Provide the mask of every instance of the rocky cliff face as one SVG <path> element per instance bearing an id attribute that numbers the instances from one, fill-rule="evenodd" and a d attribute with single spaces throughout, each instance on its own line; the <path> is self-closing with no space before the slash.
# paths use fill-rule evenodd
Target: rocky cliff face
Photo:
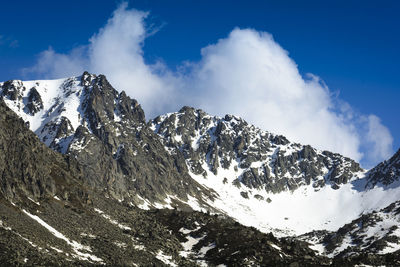
<path id="1" fill-rule="evenodd" d="M 81 76 L 67 79 L 51 84 L 42 81 L 34 82 L 9 81 L 2 84 L 1 96 L 12 109 L 20 115 L 45 144 L 57 151 L 75 158 L 83 167 L 85 182 L 93 188 L 102 189 L 106 193 L 117 199 L 135 203 L 141 203 L 143 198 L 152 202 L 163 202 L 169 194 L 185 201 L 188 195 L 200 197 L 200 190 L 208 197 L 212 197 L 207 190 L 193 180 L 188 174 L 186 165 L 183 158 L 180 154 L 170 155 L 165 149 L 159 138 L 146 126 L 144 113 L 137 101 L 131 99 L 123 92 L 119 93 L 110 85 L 103 75 L 98 76 L 85 73 Z M 43 106 L 42 96 L 48 97 Z"/>
<path id="2" fill-rule="evenodd" d="M 87 167 L 90 177 L 98 177 L 99 180 L 91 181 L 97 187 L 108 185 L 107 191 L 112 193 L 113 197 L 120 199 L 135 199 L 136 194 L 155 202 L 164 200 L 169 193 L 185 200 L 188 194 L 193 195 L 199 194 L 198 186 L 189 176 L 182 158 L 178 154 L 174 157 L 169 155 L 157 137 L 146 127 L 144 113 L 137 101 L 129 98 L 124 92 L 118 93 L 108 82 L 104 76 L 95 76 L 85 73 L 81 78 L 81 84 L 83 88 L 81 93 L 83 98 L 81 102 L 82 117 L 86 122 L 78 126 L 72 137 L 67 137 L 70 142 L 65 153 L 73 156 L 82 164 Z M 57 144 L 63 143 L 60 139 Z"/>
<path id="3" fill-rule="evenodd" d="M 335 257 L 338 261 L 356 264 L 361 259 L 375 266 L 400 264 L 400 256 L 399 252 L 400 246 L 400 232 L 399 228 L 400 222 L 400 202 L 397 201 L 382 209 L 363 214 L 358 218 L 344 225 L 334 232 L 320 231 L 315 231 L 299 237 L 299 239 L 312 243 L 311 247 L 317 249 L 323 254 L 333 258 Z"/>
<path id="4" fill-rule="evenodd" d="M 342 184 L 349 182 L 357 173 L 362 171 L 359 164 L 348 158 L 326 151 L 319 151 L 311 147 L 290 142 L 283 136 L 275 135 L 250 125 L 242 119 L 228 114 L 223 118 L 212 116 L 200 110 L 184 106 L 179 112 L 160 116 L 151 121 L 151 126 L 154 131 L 161 136 L 164 143 L 169 149 L 179 150 L 184 155 L 190 169 L 195 174 L 207 176 L 206 170 L 212 171 L 215 175 L 224 170 L 231 170 L 231 177 L 226 177 L 231 182 L 238 185 L 242 184 L 249 188 L 263 189 L 268 192 L 277 193 L 284 191 L 293 191 L 304 185 L 312 185 L 316 190 L 327 185 L 337 189 Z"/>
<path id="5" fill-rule="evenodd" d="M 75 162 L 64 156 L 49 149 L 42 143 L 40 143 L 37 137 L 34 133 L 30 132 L 23 120 L 19 118 L 0 100 L 0 170 L 0 176 L 1 186 L 0 191 L 3 197 L 10 201 L 17 201 L 29 197 L 33 199 L 49 198 L 55 195 L 56 191 L 63 192 L 63 184 L 67 185 L 72 181 L 76 181 L 83 178 L 82 172 Z M 78 189 L 75 193 L 80 194 Z M 65 196 L 68 197 L 67 191 Z"/>
<path id="6" fill-rule="evenodd" d="M 386 186 L 390 185 L 400 180 L 400 149 L 388 160 L 382 162 L 372 169 L 367 173 L 369 183 L 368 184 L 369 187 L 373 187 L 377 185 Z"/>

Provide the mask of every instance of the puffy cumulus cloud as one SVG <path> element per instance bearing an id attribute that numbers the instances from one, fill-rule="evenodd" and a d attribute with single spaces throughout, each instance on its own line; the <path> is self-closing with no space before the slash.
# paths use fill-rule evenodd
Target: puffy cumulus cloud
<path id="1" fill-rule="evenodd" d="M 39 54 L 37 63 L 33 66 L 22 70 L 22 73 L 26 76 L 33 73 L 40 76 L 41 78 L 46 79 L 61 78 L 75 75 L 78 73 L 82 73 L 84 69 L 86 69 L 88 63 L 85 57 L 85 53 L 86 47 L 82 46 L 72 50 L 69 54 L 63 54 L 55 52 L 53 48 L 51 47 L 44 51 Z"/>
<path id="2" fill-rule="evenodd" d="M 371 148 L 366 152 L 370 153 L 367 158 L 370 164 L 377 162 L 383 159 L 388 159 L 393 153 L 393 138 L 390 132 L 386 127 L 382 125 L 380 120 L 378 116 L 373 115 L 369 115 L 367 119 L 368 123 L 368 128 L 366 136 L 366 141 L 368 142 L 364 145 Z"/>
<path id="3" fill-rule="evenodd" d="M 127 4 L 122 4 L 114 13 L 105 26 L 94 36 L 90 39 L 89 52 L 90 64 L 89 68 L 91 72 L 98 73 L 104 73 L 113 85 L 120 90 L 124 90 L 130 95 L 138 99 L 148 113 L 152 115 L 161 113 L 168 109 L 169 106 L 176 101 L 176 96 L 181 95 L 176 92 L 178 82 L 162 63 L 158 62 L 152 65 L 147 65 L 144 60 L 142 48 L 148 33 L 146 30 L 144 19 L 147 17 L 148 13 L 135 10 L 127 10 Z"/>
<path id="4" fill-rule="evenodd" d="M 131 96 L 139 100 L 148 115 L 152 117 L 165 112 L 176 111 L 180 106 L 187 105 L 199 107 L 212 114 L 223 115 L 227 113 L 238 115 L 266 130 L 287 136 L 291 140 L 340 153 L 370 165 L 391 155 L 392 139 L 389 131 L 375 115 L 365 116 L 355 113 L 349 104 L 339 100 L 317 76 L 310 74 L 305 77 L 301 75 L 295 62 L 288 56 L 288 52 L 275 42 L 270 34 L 249 29 L 235 29 L 225 38 L 200 50 L 203 58 L 198 62 L 187 63 L 175 71 L 171 71 L 161 63 L 147 64 L 144 59 L 143 50 L 144 42 L 149 33 L 145 21 L 148 13 L 129 8 L 123 3 L 113 14 L 104 27 L 90 38 L 88 45 L 80 47 L 67 54 L 58 54 L 51 48 L 40 55 L 37 64 L 29 70 L 42 75 L 54 77 L 76 75 L 87 69 L 91 72 L 105 74 L 113 85 L 119 90 L 124 90 Z"/>
<path id="5" fill-rule="evenodd" d="M 190 78 L 195 86 L 201 100 L 200 106 L 212 113 L 221 114 L 228 112 L 241 116 L 260 127 L 276 133 L 280 133 L 295 141 L 313 145 L 317 147 L 342 153 L 356 159 L 361 159 L 361 154 L 358 149 L 360 142 L 355 129 L 334 111 L 335 107 L 328 89 L 316 76 L 311 76 L 306 80 L 302 78 L 294 61 L 288 57 L 288 53 L 275 42 L 270 34 L 262 33 L 247 29 L 234 29 L 227 38 L 219 40 L 217 44 L 202 49 L 202 61 L 194 67 Z"/>
<path id="6" fill-rule="evenodd" d="M 180 105 L 175 105 L 182 94 L 177 92 L 179 82 L 174 76 L 160 61 L 150 65 L 145 63 L 142 50 L 145 38 L 150 34 L 146 28 L 145 19 L 149 13 L 127 8 L 127 3 L 122 3 L 115 11 L 104 27 L 89 39 L 89 44 L 75 48 L 70 53 L 64 54 L 55 52 L 51 47 L 39 54 L 38 61 L 33 67 L 23 69 L 23 75 L 31 77 L 33 73 L 43 78 L 57 78 L 78 75 L 87 70 L 92 73 L 105 74 L 112 85 L 120 91 L 124 90 L 129 95 L 139 100 L 144 109 L 152 116 L 170 110 L 177 109 Z"/>
<path id="7" fill-rule="evenodd" d="M 222 115 L 228 112 L 242 117 L 254 124 L 264 129 L 287 136 L 291 140 L 305 144 L 310 144 L 318 148 L 337 152 L 363 162 L 364 166 L 371 166 L 377 162 L 390 156 L 392 152 L 392 144 L 393 140 L 388 129 L 382 125 L 378 117 L 371 115 L 367 118 L 363 115 L 354 112 L 349 104 L 340 100 L 337 94 L 332 94 L 324 82 L 317 76 L 309 73 L 305 78 L 301 75 L 295 62 L 288 56 L 288 52 L 275 42 L 270 34 L 249 29 L 234 29 L 227 38 L 221 39 L 216 43 L 202 49 L 202 60 L 192 65 L 190 71 L 186 71 L 185 84 L 194 86 L 195 104 L 214 114 Z"/>

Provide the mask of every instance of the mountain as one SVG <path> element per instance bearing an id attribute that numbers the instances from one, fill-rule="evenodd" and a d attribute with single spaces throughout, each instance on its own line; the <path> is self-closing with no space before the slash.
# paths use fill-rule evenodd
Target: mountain
<path id="1" fill-rule="evenodd" d="M 382 186 L 397 186 L 400 179 L 400 148 L 389 160 L 382 162 L 375 167 L 369 171 L 368 175 L 369 179 L 368 187 L 373 187 L 377 185 Z M 396 183 L 396 185 L 393 184 Z"/>
<path id="2" fill-rule="evenodd" d="M 157 117 L 152 122 L 151 126 L 155 132 L 161 136 L 164 143 L 168 148 L 177 148 L 183 153 L 193 174 L 207 176 L 207 169 L 215 175 L 228 171 L 229 183 L 241 184 L 251 189 L 262 189 L 267 192 L 278 193 L 285 191 L 293 191 L 304 185 L 311 185 L 318 190 L 327 184 L 337 189 L 343 184 L 347 183 L 357 172 L 363 171 L 356 162 L 343 156 L 325 151 L 321 152 L 308 146 L 292 143 L 282 136 L 272 134 L 250 125 L 242 119 L 228 114 L 223 118 L 213 117 L 200 110 L 184 106 L 179 112 Z"/>
<path id="3" fill-rule="evenodd" d="M 223 119 L 193 108 L 185 107 L 178 112 L 159 116 L 150 122 L 150 126 L 161 138 L 166 148 L 173 154 L 183 154 L 192 177 L 198 182 L 206 187 L 214 189 L 218 193 L 218 197 L 208 203 L 223 213 L 234 218 L 242 224 L 256 227 L 265 232 L 271 231 L 280 236 L 304 234 L 314 230 L 324 230 L 333 231 L 352 220 L 357 218 L 361 213 L 383 208 L 400 198 L 399 187 L 387 184 L 382 187 L 369 186 L 374 178 L 351 159 L 326 151 L 320 151 L 309 146 L 290 142 L 283 136 L 275 135 L 248 124 L 243 119 L 227 114 Z"/>
<path id="4" fill-rule="evenodd" d="M 334 232 L 315 232 L 305 235 L 300 239 L 307 240 L 314 239 L 314 242 L 320 246 L 325 248 L 327 256 L 349 256 L 362 253 L 367 254 L 382 254 L 395 253 L 400 256 L 400 232 L 399 228 L 400 218 L 400 201 L 396 201 L 387 207 L 378 211 L 363 214 L 358 218 L 344 225 Z M 315 242 L 315 238 L 319 241 Z"/>
<path id="5" fill-rule="evenodd" d="M 394 226 L 399 223 L 396 208 L 400 199 L 399 174 L 399 152 L 387 161 L 368 171 L 362 169 L 358 163 L 342 155 L 291 142 L 284 137 L 264 131 L 233 115 L 221 118 L 191 107 L 184 107 L 178 112 L 162 115 L 147 122 L 140 104 L 125 94 L 114 89 L 103 75 L 96 75 L 85 72 L 81 76 L 49 81 L 8 81 L 0 84 L 0 105 L 9 118 L 2 121 L 1 146 L 6 152 L 0 158 L 2 194 L 5 207 L 0 215 L 1 226 L 12 242 L 20 243 L 29 237 L 22 234 L 32 231 L 43 249 L 51 251 L 42 235 L 44 223 L 51 225 L 49 232 L 63 241 L 64 251 L 71 251 L 63 259 L 81 264 L 100 263 L 130 265 L 129 256 L 119 256 L 126 250 L 136 251 L 134 256 L 136 264 L 142 265 L 162 259 L 169 264 L 187 265 L 194 264 L 212 265 L 224 264 L 241 266 L 254 264 L 287 266 L 291 264 L 352 266 L 357 263 L 374 264 L 396 264 L 398 239 Z M 105 243 L 122 244 L 118 253 L 105 252 Z M 79 249 L 74 242 L 89 246 L 92 254 Z M 146 248 L 141 257 L 136 253 L 143 242 Z M 126 241 L 133 236 L 141 242 L 132 244 Z M 56 258 L 48 258 L 41 253 L 33 258 L 44 257 L 53 263 Z M 18 136 L 29 136 L 29 142 L 21 142 Z M 83 237 L 75 230 L 77 226 L 82 227 Z M 68 226 L 64 220 L 70 220 L 75 227 Z M 57 214 L 64 214 L 67 219 L 57 218 Z M 26 225 L 33 220 L 40 225 Z M 106 221 L 100 228 L 97 221 Z M 2 259 L 10 259 L 5 253 Z M 84 257 L 80 253 L 93 255 Z"/>
<path id="6" fill-rule="evenodd" d="M 0 157 L 0 262 L 2 266 L 96 266 L 100 265 L 121 266 L 133 265 L 138 266 L 196 266 L 200 265 L 225 266 L 252 264 L 282 266 L 293 264 L 304 264 L 316 266 L 327 263 L 329 259 L 316 255 L 303 241 L 280 240 L 269 234 L 262 233 L 253 228 L 245 227 L 228 218 L 195 212 L 187 212 L 175 210 L 147 211 L 120 202 L 116 199 L 106 197 L 101 191 L 91 189 L 86 186 L 84 174 L 81 170 L 82 166 L 74 159 L 60 154 L 48 148 L 26 127 L 26 123 L 10 110 L 4 103 L 0 100 L 0 146 L 4 152 Z"/>
<path id="7" fill-rule="evenodd" d="M 365 181 L 365 188 L 375 188 L 372 192 L 375 192 L 375 198 L 365 199 L 368 201 L 379 201 L 379 192 L 385 194 L 387 198 L 396 199 L 391 204 L 383 208 L 370 211 L 365 211 L 355 219 L 342 226 L 335 231 L 314 231 L 300 236 L 299 239 L 312 243 L 311 247 L 318 250 L 323 254 L 332 257 L 338 257 L 352 259 L 355 263 L 362 257 L 371 257 L 367 255 L 381 255 L 400 264 L 400 233 L 399 229 L 400 223 L 400 194 L 396 189 L 398 189 L 400 160 L 398 151 L 388 160 L 382 162 L 366 173 Z M 371 192 L 371 190 L 366 191 Z"/>
<path id="8" fill-rule="evenodd" d="M 128 199 L 134 203 L 144 202 L 138 196 L 142 197 L 153 203 L 164 201 L 168 193 L 187 201 L 187 194 L 195 196 L 199 193 L 201 186 L 190 178 L 183 160 L 178 155 L 172 156 L 167 152 L 159 139 L 146 125 L 144 113 L 137 101 L 129 98 L 124 92 L 118 93 L 102 75 L 96 76 L 85 72 L 83 76 L 51 81 L 34 81 L 30 82 L 10 81 L 0 84 L 2 88 L 1 95 L 7 105 L 22 118 L 24 119 L 31 130 L 36 133 L 40 140 L 54 150 L 74 158 L 84 167 L 86 183 L 92 187 L 103 190 L 114 198 L 121 200 Z M 202 187 L 202 193 L 207 193 L 206 189 Z M 211 194 L 206 194 L 207 198 L 212 198 Z M 182 183 L 186 180 L 191 180 L 190 183 Z"/>

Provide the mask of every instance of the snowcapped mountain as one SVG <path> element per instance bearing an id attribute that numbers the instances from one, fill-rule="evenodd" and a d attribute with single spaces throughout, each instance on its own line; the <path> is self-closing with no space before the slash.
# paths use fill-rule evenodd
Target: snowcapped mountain
<path id="1" fill-rule="evenodd" d="M 200 110 L 184 107 L 178 112 L 158 117 L 152 121 L 152 129 L 163 138 L 165 145 L 169 148 L 178 148 L 185 156 L 193 174 L 207 176 L 206 169 L 217 175 L 228 170 L 226 183 L 233 183 L 239 186 L 242 184 L 250 189 L 262 189 L 267 192 L 278 193 L 285 191 L 293 191 L 304 185 L 311 185 L 318 190 L 327 184 L 335 189 L 351 180 L 355 175 L 363 171 L 356 162 L 343 156 L 325 151 L 319 151 L 311 147 L 290 142 L 283 136 L 275 135 L 259 129 L 252 125 L 248 125 L 243 119 L 228 114 L 223 118 L 213 117 Z M 245 196 L 249 192 L 243 192 Z"/>
<path id="2" fill-rule="evenodd" d="M 182 266 L 242 266 L 246 265 L 283 266 L 299 263 L 314 266 L 328 263 L 330 259 L 316 255 L 304 242 L 293 240 L 279 240 L 271 234 L 264 234 L 253 228 L 245 227 L 226 217 L 190 211 L 170 210 L 143 210 L 105 195 L 102 191 L 90 189 L 84 182 L 85 173 L 81 173 L 82 166 L 72 158 L 53 151 L 40 142 L 36 135 L 27 128 L 25 123 L 0 100 L 0 146 L 2 153 L 0 153 L 0 265 L 5 266 Z"/>
<path id="3" fill-rule="evenodd" d="M 365 171 L 359 167 L 359 164 L 348 158 L 326 151 L 320 151 L 309 146 L 292 143 L 285 138 L 259 129 L 232 115 L 228 115 L 223 118 L 211 116 L 200 110 L 184 107 L 179 112 L 160 116 L 151 121 L 151 127 L 162 139 L 166 147 L 172 154 L 181 152 L 184 156 L 191 175 L 195 180 L 206 187 L 214 189 L 220 195 L 209 204 L 245 225 L 254 226 L 265 232 L 271 231 L 279 235 L 302 234 L 315 230 L 335 230 L 344 224 L 358 217 L 360 213 L 382 208 L 399 199 L 400 191 L 398 187 L 377 187 L 367 190 L 366 185 L 370 180 Z"/>
<path id="4" fill-rule="evenodd" d="M 397 263 L 400 263 L 400 232 L 399 228 L 400 222 L 400 202 L 396 201 L 383 209 L 362 214 L 360 217 L 344 225 L 334 232 L 324 231 L 313 231 L 297 238 L 313 244 L 311 247 L 330 257 L 351 258 L 355 258 L 366 257 L 368 254 L 373 255 L 385 255 L 385 257 L 398 259 Z"/>
<path id="5" fill-rule="evenodd" d="M 144 113 L 137 101 L 130 99 L 124 92 L 118 93 L 102 75 L 96 76 L 85 72 L 82 76 L 52 81 L 10 81 L 0 84 L 1 88 L 0 95 L 8 106 L 22 118 L 37 135 L 41 141 L 54 150 L 70 156 L 78 160 L 83 167 L 87 183 L 91 186 L 104 191 L 120 201 L 125 199 L 129 202 L 145 204 L 143 198 L 154 205 L 158 202 L 165 203 L 168 193 L 184 201 L 189 201 L 188 194 L 195 196 L 201 191 L 208 198 L 212 198 L 207 189 L 203 188 L 189 177 L 185 163 L 177 156 L 173 157 L 165 150 L 157 135 L 152 132 L 146 125 Z M 31 104 L 30 97 L 33 91 L 36 95 L 35 112 L 28 108 Z"/>
<path id="6" fill-rule="evenodd" d="M 389 160 L 382 162 L 375 167 L 369 171 L 368 175 L 369 179 L 368 187 L 381 186 L 387 186 L 391 185 L 392 187 L 398 185 L 400 178 L 400 148 Z"/>
<path id="7" fill-rule="evenodd" d="M 94 124 L 98 121 L 91 120 L 90 116 L 94 116 L 92 109 L 87 104 L 93 97 L 96 91 L 101 89 L 101 83 L 106 83 L 106 79 L 99 77 L 98 80 L 95 76 L 85 72 L 81 77 L 72 77 L 67 79 L 63 79 L 46 81 L 8 81 L 0 84 L 2 88 L 1 96 L 9 107 L 28 123 L 30 129 L 37 134 L 41 141 L 51 148 L 65 154 L 71 145 L 73 135 L 80 125 L 89 130 L 92 126 L 95 130 L 100 130 L 101 126 Z M 101 103 L 106 105 L 101 109 L 117 106 L 117 110 L 103 110 L 110 119 L 114 122 L 121 122 L 121 116 L 124 116 L 123 104 L 129 104 L 125 107 L 132 108 L 139 106 L 137 102 L 129 103 L 123 103 L 128 98 L 123 94 L 119 94 L 114 91 L 103 91 L 107 94 L 114 94 L 105 96 L 111 99 L 112 103 Z M 144 115 L 143 111 L 139 110 L 135 113 L 138 117 L 136 121 L 144 123 Z M 71 150 L 79 149 L 78 147 L 72 146 Z M 115 123 L 114 127 L 118 129 L 119 124 Z"/>
<path id="8" fill-rule="evenodd" d="M 308 242 L 311 248 L 326 256 L 343 258 L 370 252 L 393 254 L 399 242 L 393 226 L 399 223 L 395 209 L 386 214 L 387 207 L 395 207 L 400 197 L 400 150 L 391 158 L 369 171 L 363 170 L 357 162 L 335 153 L 315 149 L 310 146 L 291 142 L 284 137 L 264 131 L 233 115 L 220 118 L 190 107 L 183 107 L 179 112 L 162 115 L 146 123 L 144 112 L 137 101 L 114 89 L 103 75 L 94 75 L 86 72 L 81 76 L 50 81 L 8 81 L 0 84 L 0 97 L 48 147 L 65 155 L 69 166 L 75 166 L 73 173 L 85 186 L 94 190 L 107 199 L 113 199 L 129 208 L 139 207 L 143 210 L 168 208 L 186 211 L 194 210 L 219 214 L 242 224 L 279 237 L 282 243 L 293 239 Z M 209 242 L 202 244 L 204 234 L 194 225 L 191 229 L 182 224 L 182 229 L 173 229 L 185 235 L 188 243 L 184 246 L 187 251 L 182 253 L 203 261 L 213 262 L 206 252 L 218 246 Z M 378 218 L 381 223 L 360 225 L 366 218 Z M 43 196 L 38 193 L 28 195 L 34 200 Z M 380 249 L 373 249 L 375 240 L 380 244 Z M 13 199 L 15 194 L 10 191 L 6 196 Z M 53 186 L 49 194 L 55 194 Z"/>

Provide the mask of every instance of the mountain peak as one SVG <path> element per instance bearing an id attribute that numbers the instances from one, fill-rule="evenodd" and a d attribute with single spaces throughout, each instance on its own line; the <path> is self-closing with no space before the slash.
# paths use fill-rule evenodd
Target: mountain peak
<path id="1" fill-rule="evenodd" d="M 341 184 L 346 183 L 358 172 L 362 170 L 357 163 L 338 154 L 318 151 L 310 146 L 304 146 L 289 141 L 283 136 L 275 135 L 248 124 L 244 119 L 231 115 L 227 115 L 223 118 L 210 115 L 201 110 L 188 107 L 184 107 L 178 112 L 160 116 L 151 122 L 152 128 L 155 132 L 164 138 L 166 146 L 175 147 L 182 152 L 190 163 L 191 171 L 196 174 L 206 175 L 208 169 L 215 174 L 232 169 L 231 179 L 236 183 L 243 183 L 251 188 L 264 188 L 268 191 L 277 193 L 284 190 L 294 190 L 302 185 L 315 184 L 316 189 L 328 183 L 332 186 L 337 187 Z"/>
<path id="2" fill-rule="evenodd" d="M 397 181 L 400 181 L 400 148 L 391 158 L 382 162 L 368 172 L 367 177 L 368 175 L 369 182 L 368 187 L 372 187 L 376 185 L 380 185 L 387 186 L 392 184 Z"/>

